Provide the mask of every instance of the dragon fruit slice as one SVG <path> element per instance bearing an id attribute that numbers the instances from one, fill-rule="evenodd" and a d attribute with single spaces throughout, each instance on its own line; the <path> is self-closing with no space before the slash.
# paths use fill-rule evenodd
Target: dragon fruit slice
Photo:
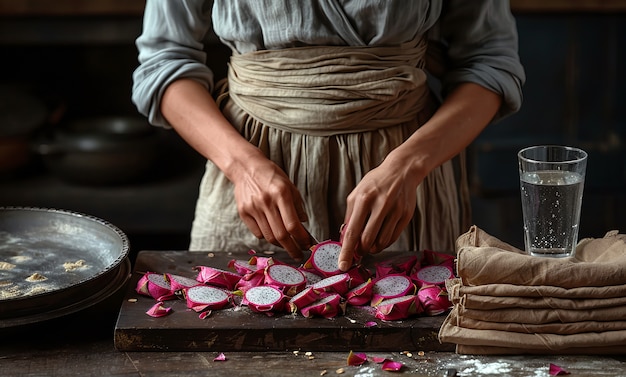
<path id="1" fill-rule="evenodd" d="M 252 311 L 266 314 L 270 316 L 276 314 L 274 313 L 283 311 L 286 301 L 286 297 L 282 292 L 282 291 L 274 287 L 267 285 L 252 287 L 245 292 L 242 302 L 243 305 L 247 305 Z"/>
<path id="2" fill-rule="evenodd" d="M 375 265 L 376 277 L 383 277 L 388 275 L 392 275 L 399 274 L 409 275 L 411 271 L 415 268 L 416 264 L 420 265 L 419 264 L 417 255 L 401 255 L 376 263 Z"/>
<path id="3" fill-rule="evenodd" d="M 199 282 L 194 279 L 187 277 L 169 273 L 164 274 L 165 278 L 170 284 L 172 293 L 175 294 L 179 294 L 185 289 L 199 284 Z"/>
<path id="4" fill-rule="evenodd" d="M 291 313 L 295 313 L 300 310 L 304 307 L 309 305 L 321 298 L 320 293 L 311 286 L 305 288 L 297 294 L 290 299 L 287 304 Z"/>
<path id="5" fill-rule="evenodd" d="M 427 285 L 439 285 L 443 286 L 448 278 L 449 279 L 454 278 L 454 274 L 452 269 L 449 266 L 441 265 L 424 266 L 411 276 L 414 281 L 416 282 L 419 287 Z"/>
<path id="6" fill-rule="evenodd" d="M 306 278 L 297 268 L 284 264 L 271 264 L 265 270 L 265 276 L 264 280 L 265 284 L 280 288 L 287 296 L 293 296 L 304 288 L 306 284 Z"/>
<path id="7" fill-rule="evenodd" d="M 334 293 L 324 297 L 317 301 L 307 306 L 303 307 L 300 311 L 303 316 L 309 318 L 316 316 L 327 318 L 333 318 L 341 314 L 345 313 L 345 305 L 342 301 L 342 297 L 338 294 Z"/>
<path id="8" fill-rule="evenodd" d="M 215 286 L 225 288 L 229 290 L 233 290 L 236 284 L 238 283 L 242 276 L 233 272 L 217 268 L 206 266 L 197 266 L 193 269 L 199 272 L 196 278 L 198 282 Z"/>
<path id="9" fill-rule="evenodd" d="M 435 316 L 443 313 L 451 308 L 452 304 L 447 293 L 443 287 L 436 285 L 432 285 L 428 286 L 424 286 L 420 288 L 417 294 L 419 300 L 426 314 L 430 316 Z"/>
<path id="10" fill-rule="evenodd" d="M 235 259 L 231 259 L 228 263 L 227 267 L 231 270 L 240 275 L 250 274 L 258 269 L 256 264 L 250 264 L 251 260 Z"/>
<path id="11" fill-rule="evenodd" d="M 355 287 L 351 289 L 344 295 L 346 299 L 347 304 L 355 306 L 361 306 L 371 302 L 372 297 L 373 293 L 374 282 L 369 278 L 368 280 Z"/>
<path id="12" fill-rule="evenodd" d="M 401 275 L 389 275 L 375 280 L 374 283 L 372 295 L 371 306 L 376 306 L 384 300 L 402 296 L 415 294 L 416 290 L 416 286 L 408 276 L 399 274 Z"/>
<path id="13" fill-rule="evenodd" d="M 318 292 L 322 292 L 335 293 L 342 295 L 346 293 L 349 289 L 350 281 L 351 280 L 350 275 L 346 273 L 330 276 L 312 285 L 313 289 L 314 289 Z"/>
<path id="14" fill-rule="evenodd" d="M 313 269 L 317 271 L 322 275 L 326 277 L 342 273 L 338 266 L 338 260 L 341 249 L 341 243 L 331 240 L 327 240 L 316 245 L 311 248 L 311 255 L 305 263 L 304 268 L 309 269 Z"/>
<path id="15" fill-rule="evenodd" d="M 170 300 L 176 298 L 175 294 L 172 291 L 170 283 L 163 274 L 152 272 L 146 272 L 138 281 L 135 291 L 140 294 L 151 297 L 158 301 Z"/>
<path id="16" fill-rule="evenodd" d="M 317 273 L 303 268 L 299 268 L 300 272 L 302 272 L 306 279 L 306 286 L 310 286 L 318 282 L 324 278 L 325 277 L 323 277 Z"/>
<path id="17" fill-rule="evenodd" d="M 187 307 L 197 312 L 201 312 L 207 310 L 221 309 L 231 302 L 231 296 L 223 290 L 215 287 L 203 285 L 199 285 L 188 288 L 183 291 L 187 303 Z"/>
<path id="18" fill-rule="evenodd" d="M 422 310 L 420 303 L 416 295 L 406 295 L 385 300 L 376 306 L 375 317 L 384 320 L 389 321 L 405 319 L 420 313 Z"/>
<path id="19" fill-rule="evenodd" d="M 350 275 L 351 279 L 351 285 L 354 286 L 358 285 L 373 277 L 372 276 L 371 272 L 361 264 L 357 264 L 350 268 L 346 273 Z"/>
<path id="20" fill-rule="evenodd" d="M 242 276 L 235 286 L 235 290 L 242 291 L 240 292 L 245 293 L 250 288 L 262 285 L 264 283 L 265 275 L 264 269 L 260 269 L 253 272 Z"/>

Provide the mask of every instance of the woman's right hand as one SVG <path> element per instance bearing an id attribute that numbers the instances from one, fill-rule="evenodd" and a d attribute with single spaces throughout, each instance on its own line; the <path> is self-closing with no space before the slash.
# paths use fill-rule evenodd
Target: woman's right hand
<path id="1" fill-rule="evenodd" d="M 238 211 L 241 218 L 255 236 L 264 239 L 273 244 L 284 248 L 292 258 L 299 261 L 304 256 L 301 251 L 311 247 L 308 233 L 301 223 L 308 220 L 301 196 L 297 188 L 289 179 L 282 169 L 264 156 L 260 156 L 252 162 L 241 172 L 231 179 L 234 185 L 234 192 Z"/>
<path id="2" fill-rule="evenodd" d="M 194 149 L 217 165 L 234 185 L 235 197 L 240 217 L 256 237 L 265 239 L 271 243 L 284 248 L 293 259 L 300 260 L 303 255 L 302 251 L 310 247 L 309 235 L 301 223 L 307 219 L 300 193 L 281 168 L 270 160 L 257 148 L 242 137 L 223 115 L 207 90 L 199 83 L 191 79 L 181 79 L 169 84 L 161 103 L 161 111 L 172 126 Z"/>

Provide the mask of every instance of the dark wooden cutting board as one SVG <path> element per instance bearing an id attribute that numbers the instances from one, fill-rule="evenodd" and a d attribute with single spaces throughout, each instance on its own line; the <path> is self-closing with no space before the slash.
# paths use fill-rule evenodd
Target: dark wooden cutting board
<path id="1" fill-rule="evenodd" d="M 407 320 L 386 322 L 375 318 L 370 307 L 348 307 L 345 315 L 331 319 L 317 318 L 306 318 L 300 315 L 284 314 L 271 317 L 250 311 L 246 306 L 237 306 L 213 311 L 206 319 L 200 319 L 197 313 L 187 308 L 184 300 L 165 301 L 165 305 L 174 308 L 166 317 L 152 318 L 145 313 L 156 301 L 151 298 L 135 293 L 136 284 L 144 272 L 170 273 L 194 278 L 196 274 L 192 267 L 203 265 L 226 269 L 230 259 L 249 259 L 248 253 L 202 253 L 183 251 L 142 251 L 138 254 L 126 297 L 122 303 L 114 334 L 115 347 L 121 351 L 145 351 L 149 350 L 168 351 L 277 351 L 295 350 L 316 351 L 454 351 L 454 345 L 438 343 L 437 334 L 445 316 L 434 317 L 420 316 Z M 364 325 L 371 320 L 378 324 L 371 327 Z M 386 253 L 384 257 L 389 258 L 394 254 Z"/>

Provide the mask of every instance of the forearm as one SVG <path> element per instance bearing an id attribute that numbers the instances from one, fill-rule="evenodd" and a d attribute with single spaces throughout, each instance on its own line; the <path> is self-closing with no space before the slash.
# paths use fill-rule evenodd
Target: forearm
<path id="1" fill-rule="evenodd" d="M 243 170 L 249 169 L 249 162 L 258 161 L 258 157 L 263 157 L 262 153 L 241 136 L 222 114 L 209 92 L 199 83 L 190 79 L 181 79 L 170 84 L 163 96 L 161 104 L 161 111 L 164 116 L 181 137 L 198 152 L 218 166 L 231 181 Z"/>
<path id="2" fill-rule="evenodd" d="M 415 180 L 416 185 L 420 183 L 429 172 L 458 154 L 465 148 L 480 134 L 493 118 L 500 106 L 502 101 L 501 97 L 497 94 L 476 84 L 467 83 L 459 86 L 450 94 L 432 117 L 398 148 L 391 152 L 385 162 L 402 171 L 409 177 Z"/>

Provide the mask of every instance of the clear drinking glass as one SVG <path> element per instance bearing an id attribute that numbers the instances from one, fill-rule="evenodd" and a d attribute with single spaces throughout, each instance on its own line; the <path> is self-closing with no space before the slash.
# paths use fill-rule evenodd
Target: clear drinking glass
<path id="1" fill-rule="evenodd" d="M 573 256 L 578 239 L 579 224 L 587 159 L 587 153 L 580 149 L 572 147 L 552 145 L 526 147 L 519 152 L 518 156 L 524 231 L 525 249 L 530 255 L 549 257 L 566 257 Z"/>

